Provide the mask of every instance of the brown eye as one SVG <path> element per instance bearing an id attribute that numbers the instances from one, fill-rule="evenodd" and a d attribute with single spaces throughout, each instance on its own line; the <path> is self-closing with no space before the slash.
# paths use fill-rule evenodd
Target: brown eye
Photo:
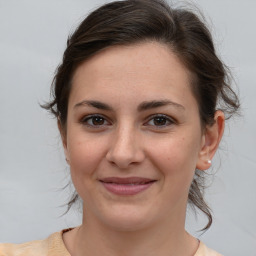
<path id="1" fill-rule="evenodd" d="M 159 126 L 161 126 L 166 125 L 167 121 L 166 117 L 160 116 L 153 118 L 154 125 Z"/>
<path id="2" fill-rule="evenodd" d="M 92 116 L 88 116 L 84 118 L 83 119 L 81 122 L 82 124 L 92 127 L 97 127 L 102 126 L 109 125 L 109 123 L 103 116 L 97 115 L 90 115 Z"/>
<path id="3" fill-rule="evenodd" d="M 170 117 L 162 114 L 158 114 L 156 115 L 155 115 L 150 118 L 145 125 L 153 127 L 162 128 L 169 126 L 175 123 L 175 121 Z"/>
<path id="4" fill-rule="evenodd" d="M 92 121 L 91 121 L 93 125 L 103 125 L 105 120 L 104 119 L 104 118 L 100 116 L 96 116 L 91 118 Z"/>

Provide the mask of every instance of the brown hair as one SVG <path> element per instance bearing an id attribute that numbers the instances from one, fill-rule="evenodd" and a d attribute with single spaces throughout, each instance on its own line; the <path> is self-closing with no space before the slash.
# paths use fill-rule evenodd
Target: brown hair
<path id="1" fill-rule="evenodd" d="M 196 14 L 189 10 L 182 8 L 173 8 L 164 1 L 160 0 L 127 0 L 123 1 L 117 1 L 106 4 L 97 9 L 84 19 L 67 41 L 67 47 L 64 53 L 62 62 L 57 69 L 52 86 L 52 92 L 53 100 L 42 107 L 50 110 L 59 120 L 64 130 L 66 126 L 68 102 L 71 86 L 72 77 L 77 67 L 83 62 L 103 49 L 116 45 L 125 45 L 137 43 L 150 40 L 162 43 L 168 45 L 192 74 L 194 78 L 191 82 L 192 89 L 198 103 L 202 126 L 211 125 L 214 123 L 214 114 L 217 108 L 222 110 L 228 118 L 239 109 L 239 101 L 237 96 L 231 88 L 228 74 L 228 70 L 222 62 L 216 55 L 211 35 L 205 24 Z M 188 197 L 189 204 L 195 206 L 208 216 L 208 223 L 203 230 L 208 229 L 212 222 L 212 216 L 209 208 L 205 202 L 203 197 L 204 179 L 204 173 L 197 170 L 191 185 Z M 78 195 L 74 194 L 68 205 L 68 210 L 78 198 Z"/>

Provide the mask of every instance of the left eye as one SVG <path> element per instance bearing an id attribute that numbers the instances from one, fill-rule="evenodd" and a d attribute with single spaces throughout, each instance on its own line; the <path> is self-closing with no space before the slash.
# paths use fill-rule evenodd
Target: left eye
<path id="1" fill-rule="evenodd" d="M 101 126 L 108 125 L 109 123 L 103 116 L 97 115 L 92 115 L 94 116 L 89 116 L 84 118 L 81 122 L 86 125 L 89 126 Z"/>
<path id="2" fill-rule="evenodd" d="M 167 116 L 163 115 L 157 115 L 155 116 L 154 116 L 148 121 L 146 125 L 161 127 L 167 126 L 172 124 L 175 122 L 172 119 Z"/>

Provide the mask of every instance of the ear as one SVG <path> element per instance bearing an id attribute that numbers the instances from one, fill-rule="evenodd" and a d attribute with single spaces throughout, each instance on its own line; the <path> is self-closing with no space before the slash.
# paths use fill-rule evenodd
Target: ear
<path id="1" fill-rule="evenodd" d="M 225 123 L 225 117 L 223 112 L 219 110 L 218 109 L 215 113 L 214 120 L 215 121 L 213 125 L 207 126 L 206 125 L 202 140 L 201 149 L 199 153 L 198 159 L 197 163 L 196 168 L 200 170 L 205 170 L 211 167 L 211 160 L 213 157 L 215 153 L 218 148 L 220 142 L 223 135 Z"/>
<path id="2" fill-rule="evenodd" d="M 60 120 L 58 119 L 57 123 L 58 127 L 61 137 L 63 147 L 65 156 L 66 157 L 66 161 L 69 165 L 69 155 L 67 146 L 66 131 L 65 129 L 62 125 Z"/>

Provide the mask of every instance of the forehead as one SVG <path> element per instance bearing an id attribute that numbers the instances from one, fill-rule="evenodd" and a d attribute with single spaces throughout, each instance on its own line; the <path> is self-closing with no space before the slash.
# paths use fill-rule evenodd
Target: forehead
<path id="1" fill-rule="evenodd" d="M 138 98 L 142 96 L 148 100 L 155 100 L 151 97 L 159 97 L 163 98 L 164 95 L 176 98 L 181 99 L 185 96 L 193 97 L 191 89 L 189 72 L 167 45 L 155 42 L 146 42 L 138 44 L 125 46 L 114 46 L 103 50 L 79 66 L 74 74 L 72 82 L 72 88 L 70 98 L 71 101 L 76 101 L 83 100 L 84 97 L 97 97 L 100 99 L 108 96 L 112 98 L 116 96 L 120 97 L 129 96 Z"/>

